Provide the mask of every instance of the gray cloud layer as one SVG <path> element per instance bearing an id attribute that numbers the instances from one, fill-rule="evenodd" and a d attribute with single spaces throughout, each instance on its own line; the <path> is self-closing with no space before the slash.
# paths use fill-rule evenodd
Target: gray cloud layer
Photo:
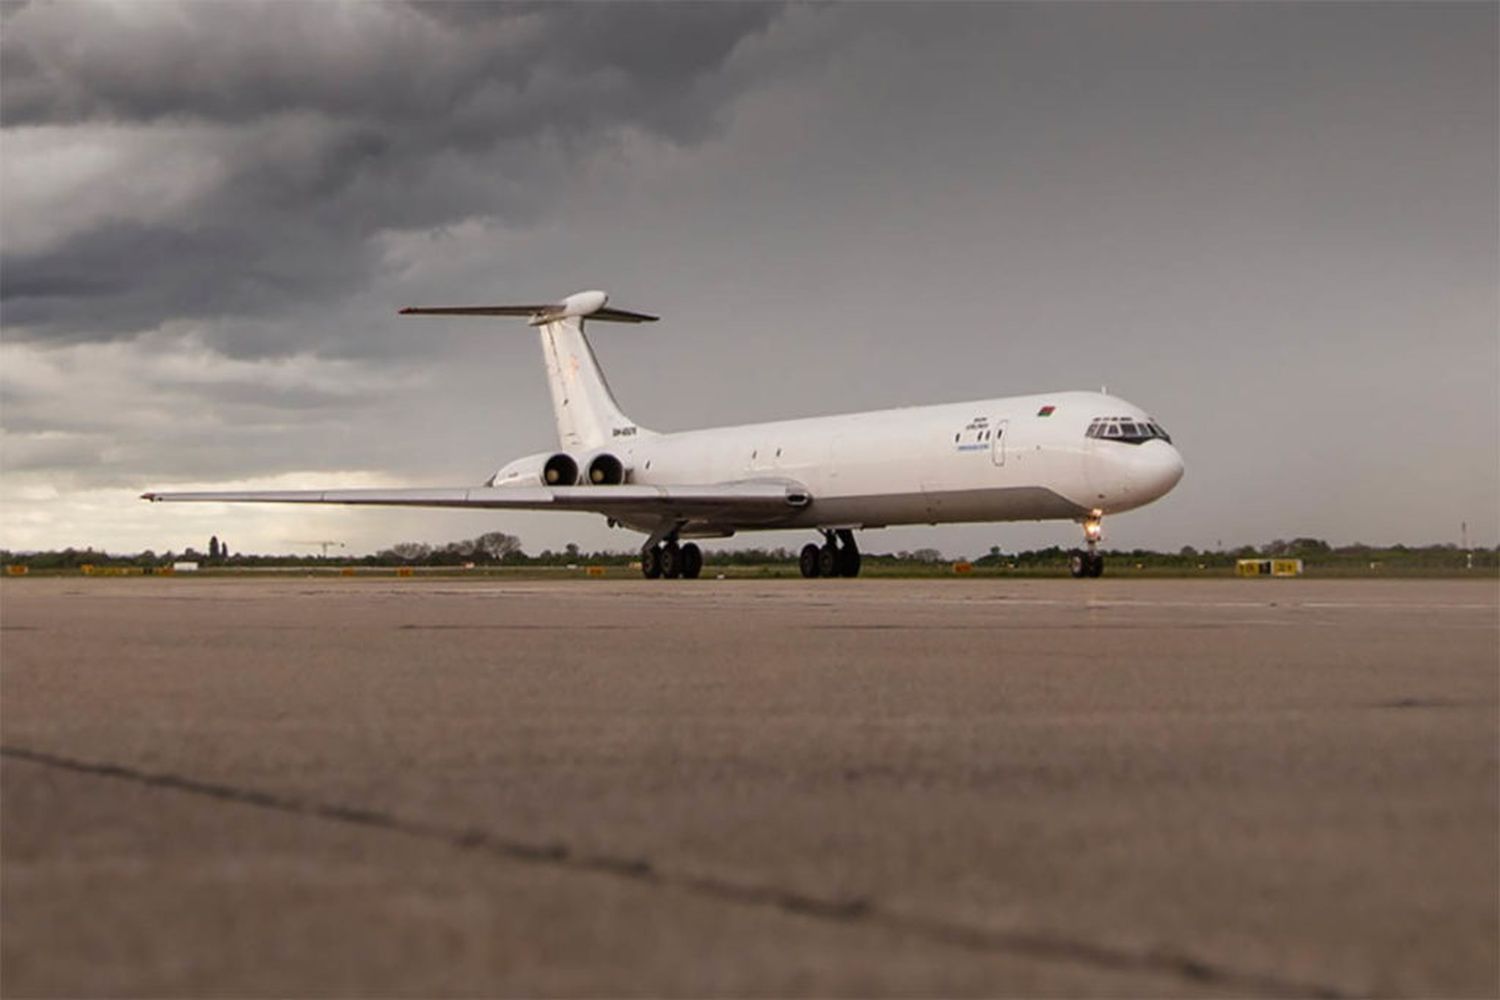
<path id="1" fill-rule="evenodd" d="M 114 7 L 41 4 L 10 12 L 0 44 L 0 118 L 9 129 L 67 126 L 172 127 L 171 141 L 189 145 L 214 166 L 214 178 L 187 201 L 148 218 L 103 216 L 34 247 L 5 252 L 0 264 L 0 299 L 7 324 L 51 337 L 104 337 L 149 329 L 171 319 L 268 314 L 347 294 L 370 278 L 380 260 L 371 238 L 386 230 L 425 229 L 485 214 L 517 222 L 544 216 L 569 183 L 567 164 L 631 128 L 674 142 L 694 142 L 707 134 L 737 85 L 722 70 L 736 44 L 765 28 L 777 11 L 769 5 L 349 5 L 273 3 L 175 6 L 155 3 Z M 95 183 L 119 188 L 118 202 L 128 202 L 133 176 L 103 176 Z M 169 171 L 172 161 L 134 164 L 134 169 Z M 7 198 L 6 212 L 24 215 L 27 207 Z"/>

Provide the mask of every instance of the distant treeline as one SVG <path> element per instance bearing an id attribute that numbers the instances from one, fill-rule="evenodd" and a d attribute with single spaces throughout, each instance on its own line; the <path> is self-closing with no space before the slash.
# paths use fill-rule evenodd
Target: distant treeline
<path id="1" fill-rule="evenodd" d="M 205 568 L 250 568 L 358 566 L 371 567 L 411 567 L 625 565 L 640 558 L 637 550 L 584 552 L 572 542 L 560 550 L 545 549 L 536 554 L 526 553 L 517 537 L 493 531 L 475 538 L 439 545 L 407 541 L 367 556 L 273 555 L 234 553 L 211 538 L 210 551 L 109 553 L 88 548 L 40 552 L 0 552 L 0 562 L 41 570 L 69 570 L 84 566 L 157 568 L 181 561 L 194 562 Z M 1142 549 L 1104 551 L 1111 564 L 1163 570 L 1198 570 L 1229 569 L 1241 558 L 1300 558 L 1308 567 L 1355 570 L 1377 569 L 1442 571 L 1466 569 L 1471 558 L 1475 570 L 1500 567 L 1500 548 L 1461 549 L 1454 544 L 1373 546 L 1360 544 L 1336 547 L 1316 538 L 1297 538 L 1226 550 L 1200 551 L 1188 545 L 1173 553 Z M 1058 546 L 1012 553 L 995 546 L 983 555 L 967 559 L 976 569 L 1044 570 L 1065 568 L 1071 549 Z M 706 564 L 722 566 L 795 565 L 798 551 L 780 547 L 705 551 Z M 874 566 L 935 566 L 950 563 L 934 548 L 888 553 L 866 552 L 865 562 Z"/>

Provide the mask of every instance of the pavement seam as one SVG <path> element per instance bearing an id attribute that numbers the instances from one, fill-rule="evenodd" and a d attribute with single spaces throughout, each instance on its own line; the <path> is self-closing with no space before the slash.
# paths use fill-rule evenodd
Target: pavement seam
<path id="1" fill-rule="evenodd" d="M 1135 951 L 1042 932 L 996 929 L 897 910 L 865 897 L 820 896 L 793 889 L 739 881 L 725 876 L 664 869 L 648 859 L 575 851 L 562 842 L 519 841 L 476 828 L 463 828 L 412 820 L 373 809 L 320 802 L 165 773 L 145 771 L 122 765 L 81 760 L 17 745 L 0 745 L 0 756 L 83 774 L 116 779 L 284 813 L 389 831 L 438 842 L 460 850 L 480 851 L 511 861 L 603 875 L 642 884 L 670 888 L 739 905 L 767 907 L 818 920 L 892 930 L 953 947 L 1136 974 L 1155 974 L 1256 994 L 1339 999 L 1350 995 L 1337 988 L 1227 967 L 1179 952 L 1166 950 Z"/>

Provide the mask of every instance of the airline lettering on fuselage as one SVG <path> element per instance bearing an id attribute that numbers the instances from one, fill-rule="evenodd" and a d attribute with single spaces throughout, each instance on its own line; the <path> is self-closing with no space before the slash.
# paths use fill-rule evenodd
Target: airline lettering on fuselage
<path id="1" fill-rule="evenodd" d="M 976 452 L 988 449 L 987 438 L 987 432 L 989 428 L 989 418 L 985 416 L 977 416 L 969 421 L 960 433 L 954 434 L 955 450 L 961 452 Z"/>
<path id="2" fill-rule="evenodd" d="M 624 428 L 617 427 L 612 429 L 612 435 L 617 438 L 635 436 L 638 430 L 635 426 L 622 427 Z"/>

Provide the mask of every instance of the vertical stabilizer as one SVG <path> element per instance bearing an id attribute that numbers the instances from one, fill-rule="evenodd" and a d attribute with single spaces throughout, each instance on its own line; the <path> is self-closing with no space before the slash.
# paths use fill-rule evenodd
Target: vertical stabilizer
<path id="1" fill-rule="evenodd" d="M 584 332 L 582 317 L 568 316 L 542 323 L 538 328 L 561 447 L 567 450 L 589 450 L 602 447 L 612 441 L 635 436 L 639 431 L 634 422 L 621 411 L 611 391 Z"/>

